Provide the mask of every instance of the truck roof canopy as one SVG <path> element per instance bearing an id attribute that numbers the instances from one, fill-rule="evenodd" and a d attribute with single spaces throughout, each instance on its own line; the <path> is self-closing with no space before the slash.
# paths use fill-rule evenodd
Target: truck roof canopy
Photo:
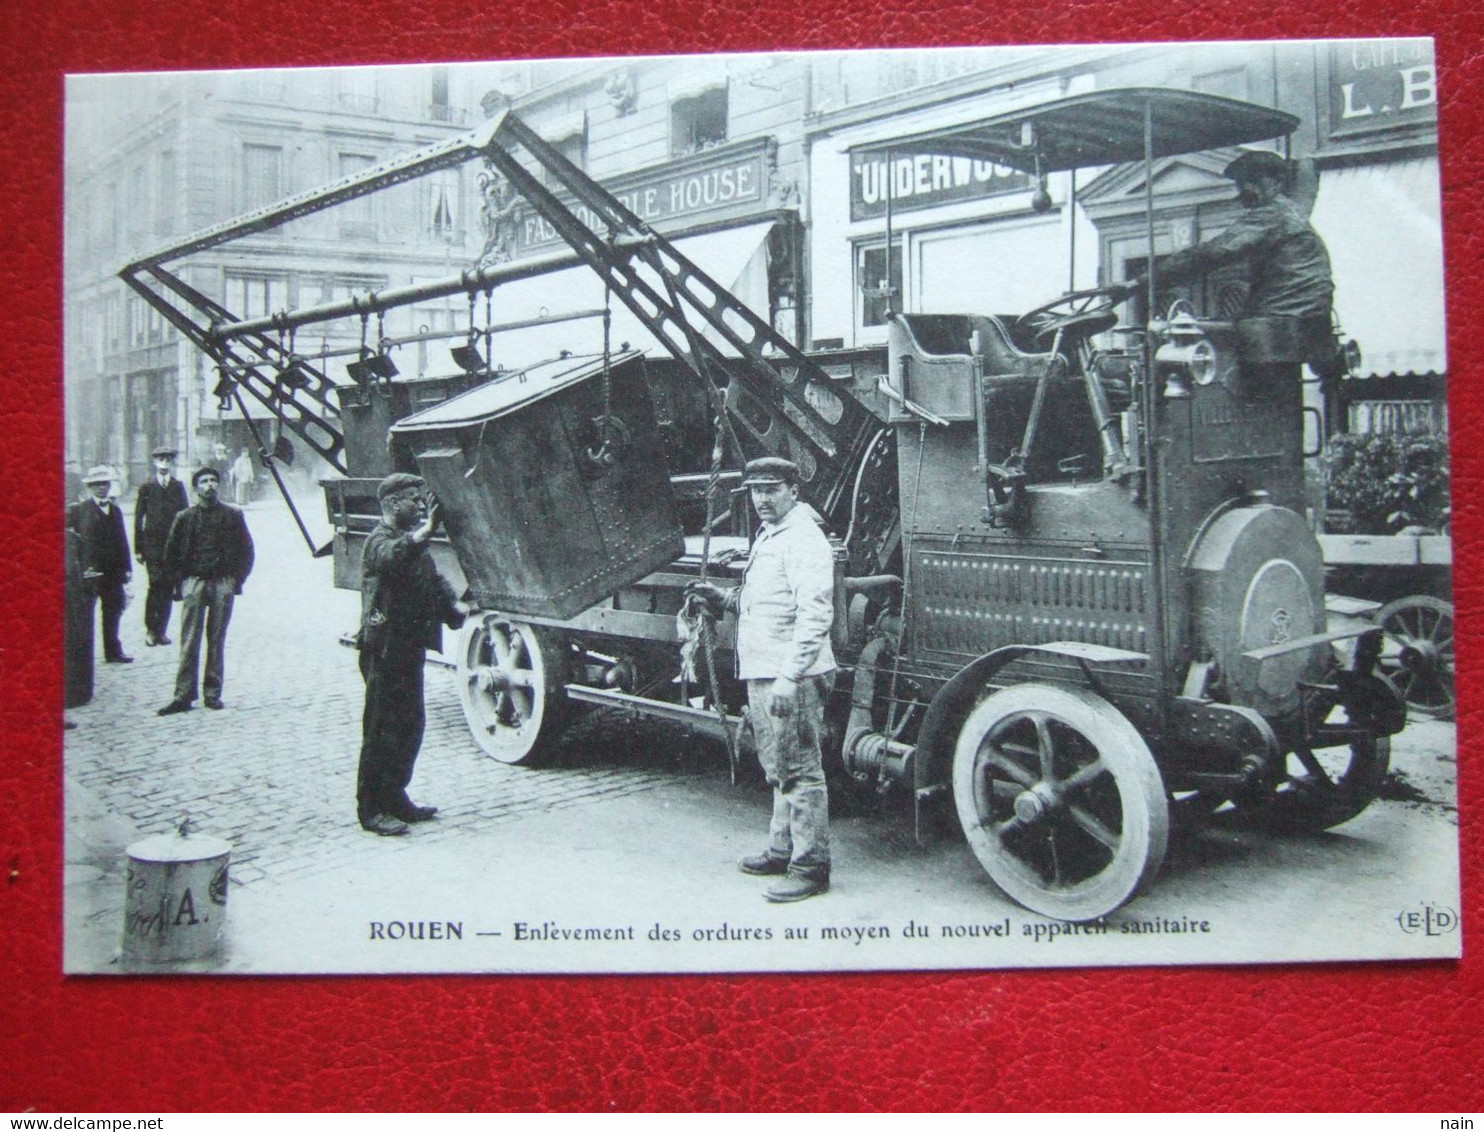
<path id="1" fill-rule="evenodd" d="M 934 130 L 854 147 L 852 153 L 894 151 L 962 156 L 1035 172 L 1038 153 L 1043 173 L 1136 161 L 1145 158 L 1145 111 L 1152 125 L 1152 156 L 1156 158 L 1269 140 L 1290 134 L 1300 122 L 1291 114 L 1248 102 L 1196 92 L 1154 88 L 1117 88 L 1091 92 L 1012 111 L 973 123 Z"/>

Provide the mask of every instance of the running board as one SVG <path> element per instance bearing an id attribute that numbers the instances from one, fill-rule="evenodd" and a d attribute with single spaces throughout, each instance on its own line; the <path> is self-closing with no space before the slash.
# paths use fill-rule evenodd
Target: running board
<path id="1" fill-rule="evenodd" d="M 718 739 L 727 739 L 726 729 L 739 728 L 744 720 L 737 716 L 727 715 L 725 726 L 714 711 L 643 697 L 608 689 L 596 688 L 588 685 L 568 684 L 564 687 L 568 699 L 600 706 L 632 711 L 642 715 L 680 723 Z"/>

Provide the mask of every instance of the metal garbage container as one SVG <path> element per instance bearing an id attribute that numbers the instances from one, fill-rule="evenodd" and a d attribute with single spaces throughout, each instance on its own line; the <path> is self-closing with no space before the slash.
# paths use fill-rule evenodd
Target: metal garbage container
<path id="1" fill-rule="evenodd" d="M 208 958 L 217 951 L 225 926 L 230 844 L 219 838 L 178 831 L 142 839 L 126 847 L 128 860 L 123 949 L 125 960 L 159 963 Z"/>
<path id="2" fill-rule="evenodd" d="M 612 357 L 606 369 L 601 356 L 562 357 L 507 375 L 396 423 L 390 433 L 411 448 L 420 471 L 442 503 L 445 526 L 475 599 L 485 608 L 532 616 L 567 619 L 681 556 L 685 545 L 670 487 L 664 443 L 647 385 L 642 354 L 627 350 Z"/>

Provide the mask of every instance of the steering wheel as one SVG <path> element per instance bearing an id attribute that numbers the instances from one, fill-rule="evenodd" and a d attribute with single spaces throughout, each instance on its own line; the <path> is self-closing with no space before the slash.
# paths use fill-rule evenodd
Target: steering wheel
<path id="1" fill-rule="evenodd" d="M 1053 301 L 1028 311 L 1017 319 L 1015 325 L 1018 330 L 1031 333 L 1036 344 L 1050 343 L 1059 330 L 1077 338 L 1085 338 L 1104 332 L 1117 324 L 1118 318 L 1113 309 L 1127 298 L 1128 290 L 1120 285 L 1070 292 Z"/>

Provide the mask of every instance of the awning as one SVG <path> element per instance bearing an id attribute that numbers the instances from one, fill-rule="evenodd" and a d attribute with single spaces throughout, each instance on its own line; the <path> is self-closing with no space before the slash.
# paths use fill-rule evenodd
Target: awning
<path id="1" fill-rule="evenodd" d="M 1329 249 L 1336 289 L 1334 303 L 1345 333 L 1359 342 L 1364 362 L 1355 376 L 1369 377 L 1446 371 L 1446 348 L 1439 165 L 1435 156 L 1388 163 L 1323 171 L 1311 221 Z"/>
<path id="2" fill-rule="evenodd" d="M 770 320 L 766 240 L 773 223 L 766 221 L 675 240 L 677 250 L 766 322 Z M 500 285 L 493 296 L 493 320 L 495 324 L 547 318 L 582 310 L 600 310 L 604 304 L 604 284 L 595 272 L 585 266 Z M 586 319 L 525 327 L 494 335 L 492 350 L 494 364 L 512 368 L 525 366 L 567 350 L 577 354 L 602 352 L 602 318 Z M 616 295 L 612 300 L 611 348 L 616 352 L 623 343 L 661 357 L 669 354 Z M 705 337 L 730 357 L 737 352 L 710 332 Z M 648 278 L 659 294 L 665 294 L 665 287 L 656 277 Z"/>

